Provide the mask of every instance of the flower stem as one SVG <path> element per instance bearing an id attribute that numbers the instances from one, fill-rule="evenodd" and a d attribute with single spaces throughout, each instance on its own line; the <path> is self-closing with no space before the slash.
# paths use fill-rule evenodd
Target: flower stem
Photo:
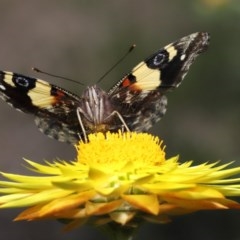
<path id="1" fill-rule="evenodd" d="M 113 222 L 106 224 L 98 228 L 107 235 L 109 240 L 133 240 L 133 238 L 136 233 L 136 226 L 132 227 L 133 226 L 123 226 L 119 224 Z"/>

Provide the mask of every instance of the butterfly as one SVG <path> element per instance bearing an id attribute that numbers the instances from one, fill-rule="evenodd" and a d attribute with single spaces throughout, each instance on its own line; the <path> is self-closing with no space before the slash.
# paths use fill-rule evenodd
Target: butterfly
<path id="1" fill-rule="evenodd" d="M 166 92 L 177 88 L 187 73 L 191 65 L 198 55 L 206 50 L 209 44 L 210 35 L 206 32 L 196 32 L 182 38 L 164 47 L 153 54 L 137 65 L 107 92 L 95 85 L 86 88 L 80 97 L 60 87 L 49 83 L 43 80 L 7 71 L 0 71 L 0 97 L 13 107 L 23 112 L 35 115 L 35 122 L 40 131 L 50 137 L 60 141 L 74 144 L 81 139 L 85 139 L 89 133 L 112 131 L 110 132 L 116 132 L 120 130 L 125 131 L 133 131 L 142 132 L 146 131 L 153 125 L 160 120 L 166 111 L 167 101 Z"/>

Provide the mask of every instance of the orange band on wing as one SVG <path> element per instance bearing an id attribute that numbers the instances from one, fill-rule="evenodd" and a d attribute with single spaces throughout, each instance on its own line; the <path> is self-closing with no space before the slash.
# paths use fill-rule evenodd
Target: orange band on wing
<path id="1" fill-rule="evenodd" d="M 131 81 L 127 78 L 125 79 L 124 80 L 122 83 L 123 88 L 124 87 L 129 87 L 127 86 L 131 85 Z"/>

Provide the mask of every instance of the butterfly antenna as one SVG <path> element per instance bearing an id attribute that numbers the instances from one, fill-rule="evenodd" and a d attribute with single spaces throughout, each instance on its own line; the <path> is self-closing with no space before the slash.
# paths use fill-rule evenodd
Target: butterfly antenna
<path id="1" fill-rule="evenodd" d="M 128 54 L 132 52 L 136 46 L 136 44 L 133 44 L 128 50 L 115 64 L 108 70 L 102 75 L 96 83 L 98 83 L 103 79 L 118 65 L 128 56 Z"/>
<path id="2" fill-rule="evenodd" d="M 71 79 L 61 76 L 49 73 L 41 70 L 35 67 L 32 67 L 32 70 L 38 73 L 44 74 L 49 76 L 61 79 L 68 80 L 68 81 L 76 83 L 80 85 L 84 86 L 84 84 L 72 79 Z"/>

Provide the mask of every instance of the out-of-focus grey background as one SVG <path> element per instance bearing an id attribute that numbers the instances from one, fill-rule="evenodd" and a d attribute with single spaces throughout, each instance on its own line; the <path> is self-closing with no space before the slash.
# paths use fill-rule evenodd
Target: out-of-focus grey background
<path id="1" fill-rule="evenodd" d="M 32 66 L 80 81 L 87 85 L 94 84 L 133 43 L 137 43 L 137 49 L 119 66 L 102 81 L 100 86 L 107 90 L 140 61 L 159 48 L 185 35 L 198 31 L 208 31 L 211 35 L 211 43 L 208 52 L 199 57 L 182 84 L 177 90 L 168 94 L 169 104 L 166 116 L 151 131 L 161 137 L 167 146 L 167 156 L 180 155 L 182 161 L 194 159 L 197 163 L 220 160 L 224 162 L 235 160 L 240 166 L 240 3 L 236 0 L 194 0 L 174 1 L 162 0 L 104 1 L 51 0 L 34 1 L 26 0 L 21 1 L 1 0 L 0 5 L 0 68 L 2 69 L 42 78 L 81 95 L 83 88 L 73 83 L 36 74 L 31 71 Z M 71 160 L 75 158 L 75 151 L 73 147 L 50 139 L 39 132 L 33 122 L 33 117 L 17 112 L 1 101 L 0 108 L 0 170 L 9 172 L 26 173 L 22 156 L 42 163 L 44 159 L 51 160 L 57 157 Z M 202 212 L 175 218 L 171 224 L 163 225 L 145 224 L 138 233 L 137 238 L 154 240 L 161 239 L 202 239 L 209 240 L 222 239 L 235 240 L 240 239 L 240 211 L 214 211 L 210 212 Z M 67 234 L 61 232 L 61 224 L 53 221 L 31 222 L 11 222 L 20 210 L 0 210 L 0 239 L 49 240 L 83 239 L 88 240 L 103 239 L 95 229 L 86 226 Z"/>

